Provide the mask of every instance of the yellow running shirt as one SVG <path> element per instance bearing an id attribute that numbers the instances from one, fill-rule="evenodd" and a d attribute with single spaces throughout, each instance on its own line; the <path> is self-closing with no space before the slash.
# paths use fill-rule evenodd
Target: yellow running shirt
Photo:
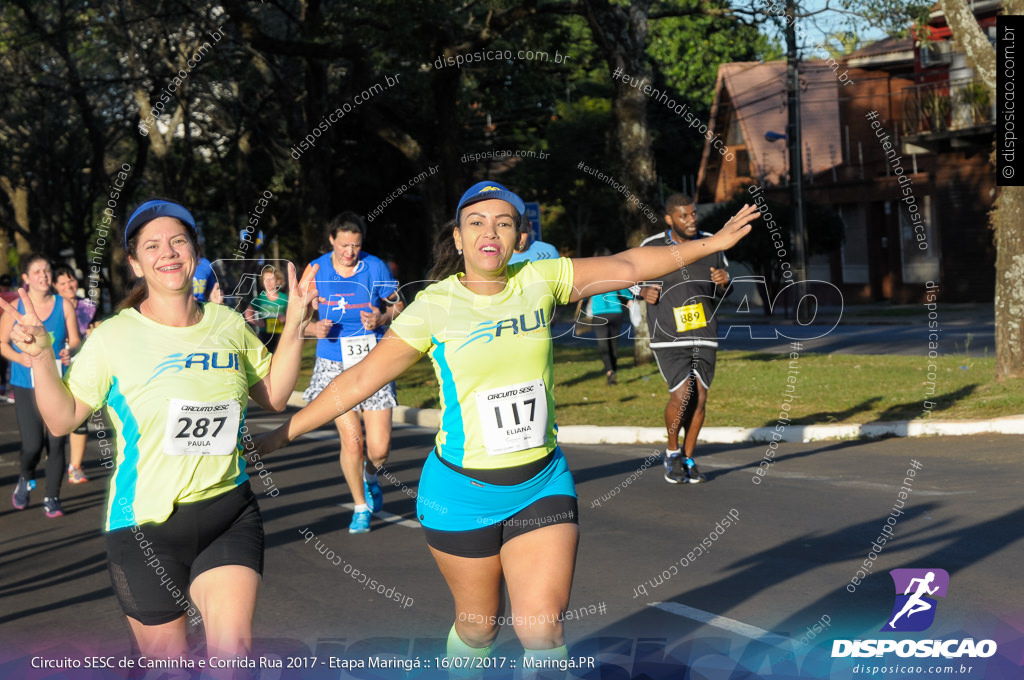
<path id="1" fill-rule="evenodd" d="M 439 383 L 442 417 L 435 447 L 444 460 L 463 468 L 492 469 L 522 465 L 546 456 L 556 445 L 554 416 L 552 344 L 550 326 L 554 305 L 567 303 L 572 290 L 573 270 L 571 259 L 561 258 L 509 265 L 508 281 L 502 292 L 491 296 L 476 295 L 459 282 L 460 273 L 425 288 L 392 324 L 391 330 L 415 349 L 429 353 Z"/>
<path id="2" fill-rule="evenodd" d="M 106 527 L 107 531 L 149 522 L 164 522 L 177 504 L 199 501 L 225 493 L 248 480 L 239 432 L 245 421 L 249 388 L 269 373 L 271 357 L 240 314 L 220 304 L 204 304 L 202 321 L 191 327 L 170 327 L 150 320 L 134 309 L 124 310 L 95 329 L 64 378 L 75 397 L 96 409 L 106 406 L 107 419 L 116 433 L 116 467 L 109 484 Z"/>

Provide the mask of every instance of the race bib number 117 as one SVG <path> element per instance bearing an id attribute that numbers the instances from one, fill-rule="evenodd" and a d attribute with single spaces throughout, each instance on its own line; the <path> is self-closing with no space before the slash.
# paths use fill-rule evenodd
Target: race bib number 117
<path id="1" fill-rule="evenodd" d="M 489 455 L 500 455 L 543 446 L 546 440 L 548 419 L 546 390 L 542 379 L 476 393 L 478 412 L 483 432 L 485 449 Z"/>

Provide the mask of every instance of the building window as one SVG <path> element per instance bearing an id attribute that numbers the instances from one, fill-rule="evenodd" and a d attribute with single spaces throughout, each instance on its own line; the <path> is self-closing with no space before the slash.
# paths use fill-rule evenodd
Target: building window
<path id="1" fill-rule="evenodd" d="M 904 283 L 924 283 L 930 281 L 938 282 L 940 277 L 939 256 L 941 245 L 938 241 L 938 230 L 934 228 L 931 216 L 931 196 L 924 196 L 916 202 L 923 220 L 912 220 L 911 214 L 906 208 L 906 204 L 901 203 L 898 208 L 900 225 L 902 276 Z M 927 249 L 921 249 L 920 243 L 927 243 Z M 925 240 L 921 240 L 921 234 Z"/>
<path id="2" fill-rule="evenodd" d="M 736 161 L 736 177 L 751 177 L 750 170 L 749 156 L 746 149 L 735 149 L 734 147 L 733 151 Z"/>
<path id="3" fill-rule="evenodd" d="M 838 207 L 844 231 L 844 239 L 841 247 L 842 263 L 842 279 L 845 284 L 866 284 L 870 281 L 869 272 L 867 234 L 865 216 L 865 208 L 863 204 Z"/>

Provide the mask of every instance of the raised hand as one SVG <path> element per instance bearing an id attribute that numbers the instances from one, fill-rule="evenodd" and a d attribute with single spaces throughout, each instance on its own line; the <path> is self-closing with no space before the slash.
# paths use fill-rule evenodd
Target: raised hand
<path id="1" fill-rule="evenodd" d="M 220 287 L 219 282 L 215 282 L 212 288 L 208 298 L 209 302 L 216 304 L 224 304 L 224 295 Z"/>
<path id="2" fill-rule="evenodd" d="M 752 230 L 750 223 L 761 216 L 757 206 L 752 204 L 745 204 L 714 236 L 723 250 L 731 248 Z"/>
<path id="3" fill-rule="evenodd" d="M 12 315 L 16 323 L 11 329 L 10 338 L 14 345 L 25 354 L 31 357 L 38 356 L 51 346 L 52 342 L 49 333 L 43 325 L 28 295 L 23 289 L 19 288 L 18 293 L 26 313 L 19 313 L 18 310 L 0 297 L 0 306 L 5 312 Z"/>
<path id="4" fill-rule="evenodd" d="M 287 308 L 287 316 L 298 315 L 300 332 L 308 325 L 319 301 L 318 292 L 315 285 L 315 277 L 320 265 L 313 265 L 307 269 L 301 281 L 297 280 L 295 267 L 293 263 L 289 262 L 287 267 L 288 273 L 288 288 L 289 292 Z"/>

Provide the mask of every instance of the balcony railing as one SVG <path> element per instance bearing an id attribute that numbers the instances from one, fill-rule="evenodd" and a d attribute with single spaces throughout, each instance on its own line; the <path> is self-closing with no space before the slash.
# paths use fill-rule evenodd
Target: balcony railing
<path id="1" fill-rule="evenodd" d="M 991 94 L 982 82 L 976 78 L 924 84 L 903 89 L 904 111 L 904 135 L 925 135 L 965 130 L 994 124 L 994 109 Z"/>

